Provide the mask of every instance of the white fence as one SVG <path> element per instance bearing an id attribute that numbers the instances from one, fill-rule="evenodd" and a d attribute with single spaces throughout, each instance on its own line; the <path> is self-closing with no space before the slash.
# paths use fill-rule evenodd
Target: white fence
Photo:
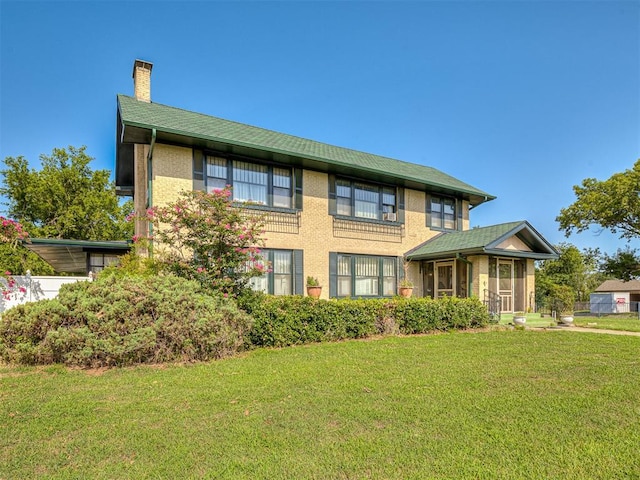
<path id="1" fill-rule="evenodd" d="M 80 281 L 89 281 L 90 277 L 43 276 L 27 276 L 15 276 L 13 277 L 16 282 L 16 286 L 10 294 L 8 300 L 0 294 L 0 313 L 14 306 L 37 300 L 56 298 L 61 286 L 67 283 L 74 283 Z M 8 284 L 4 278 L 0 278 L 0 282 L 3 288 Z M 20 287 L 23 287 L 24 292 L 20 292 Z"/>

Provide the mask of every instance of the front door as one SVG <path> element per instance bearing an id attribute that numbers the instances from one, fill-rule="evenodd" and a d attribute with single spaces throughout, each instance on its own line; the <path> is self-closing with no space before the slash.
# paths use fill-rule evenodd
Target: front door
<path id="1" fill-rule="evenodd" d="M 435 294 L 436 298 L 446 296 L 452 297 L 456 293 L 454 292 L 455 278 L 454 264 L 453 260 L 448 262 L 437 262 L 435 265 Z"/>
<path id="2" fill-rule="evenodd" d="M 513 306 L 513 291 L 514 287 L 513 262 L 512 260 L 499 259 L 497 272 L 498 292 L 502 300 L 501 309 L 504 312 L 510 312 L 514 311 Z"/>

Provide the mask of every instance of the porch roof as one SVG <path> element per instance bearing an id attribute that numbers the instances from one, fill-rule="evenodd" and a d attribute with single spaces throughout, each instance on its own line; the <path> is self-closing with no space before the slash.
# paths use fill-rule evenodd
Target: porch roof
<path id="1" fill-rule="evenodd" d="M 518 221 L 489 226 L 475 228 L 465 231 L 443 232 L 406 253 L 408 260 L 423 260 L 449 257 L 459 255 L 464 256 L 481 254 L 523 258 L 531 258 L 537 260 L 554 259 L 558 257 L 558 253 L 553 246 L 526 221 Z M 506 240 L 513 236 L 517 237 L 529 247 L 530 251 L 500 248 L 499 246 Z"/>

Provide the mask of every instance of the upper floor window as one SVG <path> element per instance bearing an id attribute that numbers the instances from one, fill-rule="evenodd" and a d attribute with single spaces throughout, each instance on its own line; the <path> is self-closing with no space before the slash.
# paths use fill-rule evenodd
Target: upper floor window
<path id="1" fill-rule="evenodd" d="M 242 161 L 209 156 L 207 160 L 207 190 L 220 189 L 229 184 L 232 188 L 234 201 L 255 203 L 261 205 L 285 208 L 293 208 L 293 186 L 291 169 Z"/>
<path id="2" fill-rule="evenodd" d="M 430 227 L 438 229 L 453 230 L 457 229 L 456 222 L 456 200 L 452 198 L 431 196 L 427 201 L 430 221 L 428 223 Z"/>
<path id="3" fill-rule="evenodd" d="M 335 194 L 335 211 L 331 212 L 338 215 L 366 219 L 392 221 L 399 221 L 398 214 L 399 208 L 398 195 L 395 188 L 344 179 L 330 179 L 330 200 Z"/>

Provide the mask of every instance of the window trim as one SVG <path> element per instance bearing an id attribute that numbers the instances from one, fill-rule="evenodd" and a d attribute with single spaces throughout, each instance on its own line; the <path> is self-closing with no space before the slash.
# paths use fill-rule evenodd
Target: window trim
<path id="1" fill-rule="evenodd" d="M 381 255 L 359 254 L 339 252 L 330 252 L 330 298 L 391 298 L 396 295 L 400 277 L 398 257 L 389 255 Z M 378 295 L 360 295 L 356 294 L 356 258 L 378 259 Z M 338 295 L 338 279 L 346 275 L 339 275 L 338 268 L 338 264 L 340 257 L 349 257 L 350 275 L 350 294 L 346 295 Z M 388 295 L 384 295 L 384 288 L 385 278 L 392 278 L 384 275 L 384 260 L 389 260 L 393 261 L 394 283 L 393 293 Z"/>
<path id="2" fill-rule="evenodd" d="M 237 201 L 233 203 L 246 208 L 254 208 L 263 210 L 294 213 L 302 209 L 302 171 L 298 168 L 289 165 L 272 162 L 267 162 L 248 157 L 218 153 L 219 152 L 205 152 L 203 160 L 203 177 L 205 190 L 208 191 L 210 178 L 217 178 L 208 176 L 209 158 L 218 158 L 226 161 L 226 181 L 225 185 L 229 186 L 233 189 L 234 184 L 233 179 L 233 175 L 235 168 L 235 162 L 242 162 L 266 167 L 267 171 L 267 183 L 266 187 L 267 203 L 248 203 Z M 274 192 L 274 169 L 284 169 L 290 172 L 290 184 L 289 191 L 290 207 L 273 206 Z"/>
<path id="3" fill-rule="evenodd" d="M 289 274 L 291 278 L 291 291 L 290 295 L 302 295 L 304 290 L 303 279 L 303 251 L 296 249 L 286 249 L 266 248 L 261 250 L 261 254 L 264 261 L 273 266 L 274 257 L 273 252 L 287 252 L 291 254 L 291 270 Z M 267 279 L 267 290 L 266 294 L 275 295 L 274 290 L 275 273 L 272 267 L 266 274 Z"/>
<path id="4" fill-rule="evenodd" d="M 461 230 L 462 224 L 461 220 L 462 208 L 462 203 L 456 198 L 451 196 L 427 194 L 426 197 L 426 226 L 432 230 L 437 231 L 456 231 Z M 454 224 L 452 228 L 445 227 L 445 200 L 449 200 L 453 202 L 454 211 L 453 212 L 453 220 Z M 433 203 L 437 203 L 442 206 L 439 216 L 441 222 L 441 226 L 434 226 L 433 223 L 434 213 L 432 209 Z M 434 201 L 439 199 L 439 202 Z"/>
<path id="5" fill-rule="evenodd" d="M 331 174 L 329 176 L 329 214 L 339 219 L 388 225 L 400 225 L 404 224 L 404 188 L 394 185 L 372 182 L 365 180 L 344 176 L 338 176 Z M 377 218 L 372 218 L 355 215 L 356 198 L 356 187 L 358 184 L 376 189 L 377 199 Z M 385 212 L 385 207 L 390 205 L 384 201 L 385 190 L 392 190 L 395 197 L 394 212 Z M 338 211 L 338 203 L 340 198 L 349 200 L 350 215 L 346 215 Z M 348 183 L 349 192 L 349 196 L 340 196 L 338 190 L 338 182 Z M 396 215 L 396 220 L 384 220 L 385 213 L 392 213 Z"/>

